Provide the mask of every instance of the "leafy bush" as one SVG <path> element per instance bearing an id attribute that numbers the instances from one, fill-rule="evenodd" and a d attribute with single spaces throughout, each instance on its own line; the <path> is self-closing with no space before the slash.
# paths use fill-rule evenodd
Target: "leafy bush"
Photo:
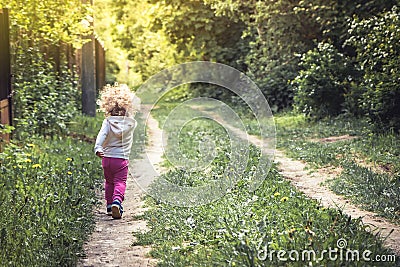
<path id="1" fill-rule="evenodd" d="M 34 49 L 29 49 L 27 54 L 21 52 L 17 58 L 17 68 L 15 72 L 14 94 L 15 116 L 17 132 L 18 136 L 22 138 L 24 133 L 35 133 L 47 136 L 52 136 L 66 131 L 66 124 L 77 114 L 79 107 L 80 92 L 77 87 L 77 81 L 67 68 L 62 68 L 60 73 L 55 72 L 51 64 L 39 58 L 39 52 Z"/>
<path id="2" fill-rule="evenodd" d="M 101 177 L 101 166 L 93 163 L 92 145 L 71 139 L 66 138 L 55 140 L 37 139 L 19 146 L 12 144 L 6 146 L 5 151 L 0 154 L 0 209 L 2 213 L 0 220 L 0 266 L 72 266 L 76 264 L 77 259 L 82 253 L 82 246 L 93 226 L 92 207 L 96 200 L 94 188 L 99 185 Z"/>
<path id="3" fill-rule="evenodd" d="M 288 82 L 296 76 L 297 72 L 297 67 L 294 62 L 280 65 L 280 62 L 261 57 L 261 59 L 259 54 L 252 50 L 247 57 L 248 63 L 248 70 L 247 74 L 258 86 L 265 96 L 271 108 L 271 110 L 275 112 L 280 111 L 291 106 L 293 102 L 293 86 Z"/>
<path id="4" fill-rule="evenodd" d="M 327 116 L 334 116 L 339 114 L 345 109 L 345 96 L 349 96 L 348 107 L 354 113 L 357 109 L 357 105 L 353 104 L 358 95 L 352 90 L 355 84 L 352 77 L 357 77 L 357 71 L 350 61 L 332 45 L 327 43 L 320 43 L 316 49 L 309 51 L 303 55 L 300 65 L 303 69 L 292 83 L 295 87 L 295 107 L 297 110 L 313 117 L 320 118 Z"/>
<path id="5" fill-rule="evenodd" d="M 0 0 L 0 8 L 9 8 L 10 34 L 10 43 L 11 65 L 14 77 L 13 84 L 14 115 L 16 128 L 15 136 L 23 139 L 26 134 L 36 133 L 48 136 L 53 136 L 62 132 L 66 129 L 66 123 L 75 115 L 80 104 L 79 92 L 75 73 L 71 73 L 73 53 L 71 49 L 79 49 L 85 40 L 81 37 L 88 34 L 94 29 L 83 24 L 89 17 L 93 17 L 92 10 L 89 3 L 86 4 L 79 0 L 48 0 L 39 4 L 35 1 L 29 0 L 22 1 L 18 0 Z"/>
<path id="6" fill-rule="evenodd" d="M 352 36 L 347 43 L 355 47 L 357 54 L 357 59 L 364 74 L 363 81 L 361 85 L 365 90 L 361 97 L 361 107 L 367 116 L 381 129 L 393 128 L 400 131 L 400 89 L 399 85 L 400 79 L 400 12 L 399 8 L 395 6 L 392 10 L 366 20 L 360 20 L 355 18 L 351 26 L 350 32 Z"/>

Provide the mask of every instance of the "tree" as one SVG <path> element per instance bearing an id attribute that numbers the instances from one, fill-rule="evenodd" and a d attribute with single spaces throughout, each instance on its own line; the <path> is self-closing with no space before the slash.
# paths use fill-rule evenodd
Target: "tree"
<path id="1" fill-rule="evenodd" d="M 271 107 L 275 111 L 291 106 L 293 96 L 293 92 L 289 81 L 295 77 L 298 71 L 298 65 L 299 59 L 296 55 L 303 53 L 315 46 L 314 40 L 319 39 L 321 34 L 317 23 L 309 19 L 309 15 L 297 12 L 296 9 L 301 1 L 280 0 L 278 1 L 245 1 L 233 0 L 224 2 L 213 0 L 206 0 L 216 11 L 217 14 L 239 18 L 247 27 L 242 36 L 244 38 L 250 38 L 248 53 L 243 58 L 246 72 L 256 83 L 261 89 L 269 101 Z"/>
<path id="2" fill-rule="evenodd" d="M 121 47 L 127 51 L 134 70 L 142 75 L 143 80 L 163 69 L 179 63 L 198 60 L 216 61 L 229 64 L 235 64 L 237 53 L 237 43 L 241 41 L 242 24 L 223 17 L 217 17 L 211 8 L 200 1 L 193 0 L 189 1 L 143 1 L 120 1 L 115 2 L 114 14 L 116 15 L 116 22 L 114 26 L 114 37 Z"/>
<path id="3" fill-rule="evenodd" d="M 273 109 L 278 110 L 290 106 L 292 102 L 293 89 L 288 82 L 296 77 L 300 69 L 299 64 L 300 57 L 296 55 L 301 55 L 317 47 L 318 43 L 331 43 L 338 51 L 348 55 L 354 55 L 354 49 L 349 46 L 342 46 L 348 37 L 349 20 L 354 14 L 365 19 L 393 6 L 397 0 L 353 0 L 338 1 L 330 0 L 270 0 L 266 1 L 248 0 L 230 0 L 226 1 L 210 0 L 205 0 L 215 11 L 217 15 L 240 19 L 247 27 L 242 36 L 253 39 L 249 43 L 249 51 L 244 59 L 247 74 L 257 83 L 267 97 Z"/>

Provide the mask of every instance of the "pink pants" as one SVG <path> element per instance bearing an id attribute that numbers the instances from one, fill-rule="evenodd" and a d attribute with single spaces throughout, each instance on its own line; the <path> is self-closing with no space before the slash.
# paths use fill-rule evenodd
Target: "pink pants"
<path id="1" fill-rule="evenodd" d="M 102 165 L 105 178 L 105 199 L 108 205 L 112 204 L 113 200 L 118 200 L 122 203 L 124 196 L 126 188 L 126 183 L 128 174 L 128 170 L 129 160 L 125 159 L 117 158 L 113 158 L 103 157 L 102 161 Z"/>

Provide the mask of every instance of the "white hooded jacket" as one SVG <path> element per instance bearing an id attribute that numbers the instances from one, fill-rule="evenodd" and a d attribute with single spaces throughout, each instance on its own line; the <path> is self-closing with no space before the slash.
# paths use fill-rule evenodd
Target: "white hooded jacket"
<path id="1" fill-rule="evenodd" d="M 137 124 L 133 118 L 122 116 L 111 116 L 103 120 L 102 126 L 97 136 L 94 151 L 95 149 L 95 153 L 99 152 L 103 152 L 105 157 L 129 159 L 129 157 L 132 145 L 133 135 L 134 130 Z"/>

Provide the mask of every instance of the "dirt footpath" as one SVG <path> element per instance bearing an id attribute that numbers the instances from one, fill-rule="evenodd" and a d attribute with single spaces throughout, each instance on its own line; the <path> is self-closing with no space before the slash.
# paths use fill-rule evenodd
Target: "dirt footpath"
<path id="1" fill-rule="evenodd" d="M 150 180 L 152 173 L 150 173 L 148 164 L 144 154 L 143 157 L 130 163 L 130 174 L 128 177 L 125 199 L 123 203 L 124 209 L 123 219 L 115 220 L 106 215 L 105 205 L 105 201 L 103 200 L 104 190 L 99 195 L 103 204 L 94 211 L 96 219 L 96 226 L 94 231 L 88 242 L 84 246 L 86 257 L 81 260 L 77 265 L 87 267 L 91 266 L 112 267 L 144 267 L 156 265 L 156 260 L 149 257 L 148 254 L 151 248 L 142 246 L 132 246 L 134 241 L 133 231 L 147 231 L 146 222 L 134 219 L 134 215 L 142 214 L 143 210 L 143 203 L 141 199 L 143 192 L 136 183 L 137 180 L 145 181 L 146 179 Z M 158 123 L 150 116 L 147 122 L 147 132 L 149 140 L 147 150 L 147 156 L 154 165 L 161 162 L 162 151 L 161 142 L 155 142 L 151 140 L 161 140 L 162 132 L 158 127 Z"/>
<path id="2" fill-rule="evenodd" d="M 276 151 L 275 157 L 275 161 L 279 163 L 278 167 L 281 174 L 292 182 L 299 190 L 303 192 L 309 197 L 320 201 L 324 207 L 341 208 L 343 212 L 353 218 L 357 218 L 362 217 L 363 224 L 370 226 L 370 231 L 374 233 L 380 232 L 381 237 L 389 236 L 384 243 L 385 245 L 395 251 L 397 255 L 400 255 L 400 226 L 394 224 L 372 212 L 362 210 L 356 206 L 351 204 L 344 197 L 337 195 L 321 184 L 327 180 L 335 178 L 335 174 L 334 170 L 325 170 L 323 169 L 310 174 L 308 170 L 306 170 L 306 164 L 300 161 L 287 158 L 282 151 Z"/>

